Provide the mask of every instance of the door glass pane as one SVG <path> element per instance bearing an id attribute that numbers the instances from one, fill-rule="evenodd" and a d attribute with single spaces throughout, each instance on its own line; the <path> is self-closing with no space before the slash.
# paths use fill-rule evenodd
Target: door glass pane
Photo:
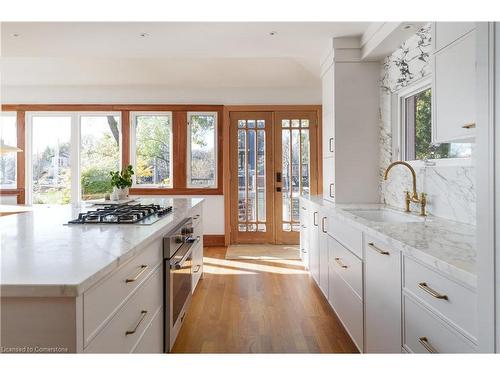
<path id="1" fill-rule="evenodd" d="M 246 208 L 247 204 L 246 195 L 246 168 L 247 162 L 246 155 L 247 157 L 246 148 L 246 130 L 239 130 L 238 133 L 238 217 L 240 222 L 246 222 Z M 246 226 L 239 225 L 239 231 L 246 231 Z"/>
<path id="2" fill-rule="evenodd" d="M 301 189 L 302 189 L 301 193 L 310 194 L 310 164 L 309 131 L 306 129 L 301 131 L 301 155 L 302 159 L 301 164 Z"/>
<path id="3" fill-rule="evenodd" d="M 258 130 L 257 133 L 257 190 L 258 202 L 257 206 L 258 210 L 258 222 L 266 222 L 266 180 L 265 175 L 266 171 L 265 156 L 266 152 L 265 135 L 265 130 Z M 265 232 L 265 226 L 258 228 L 264 228 Z"/>
<path id="4" fill-rule="evenodd" d="M 32 121 L 32 166 L 33 204 L 65 204 L 70 203 L 71 197 L 71 177 L 70 154 L 71 117 L 55 116 L 33 116 Z"/>
<path id="5" fill-rule="evenodd" d="M 292 170 L 291 181 L 291 197 L 292 207 L 291 205 L 292 221 L 297 223 L 299 220 L 299 207 L 300 185 L 300 175 L 301 177 L 300 168 L 300 161 L 301 157 L 300 152 L 300 130 L 294 129 L 292 132 L 292 165 L 291 172 Z M 296 120 L 292 120 L 292 124 L 293 122 Z"/>
<path id="6" fill-rule="evenodd" d="M 248 130 L 248 157 L 248 196 L 247 200 L 248 204 L 247 211 L 247 217 L 248 221 L 252 222 L 256 220 L 256 172 L 256 134 L 254 130 Z M 249 228 L 250 231 L 250 225 Z"/>
<path id="7" fill-rule="evenodd" d="M 135 168 L 136 184 L 141 185 L 155 185 L 159 186 L 172 187 L 172 167 L 171 163 L 172 157 L 172 149 L 171 144 L 172 140 L 171 131 L 171 115 L 140 115 L 136 117 L 135 134 L 136 140 L 135 144 L 136 154 L 136 164 Z"/>
<path id="8" fill-rule="evenodd" d="M 290 156 L 291 149 L 290 140 L 290 130 L 282 130 L 282 190 L 283 210 L 282 218 L 284 222 L 289 222 L 291 218 L 290 216 L 291 212 L 290 179 L 290 169 L 291 165 Z"/>
<path id="9" fill-rule="evenodd" d="M 5 154 L 0 153 L 0 187 L 10 189 L 16 188 L 17 184 L 16 179 L 17 152 L 3 153 Z M 16 115 L 1 114 L 0 119 L 0 144 L 8 146 L 17 147 L 17 136 Z"/>
<path id="10" fill-rule="evenodd" d="M 119 116 L 83 116 L 80 118 L 81 134 L 81 149 L 80 153 L 81 173 L 81 184 L 82 200 L 103 198 L 106 193 L 110 193 L 112 189 L 110 177 L 110 171 L 115 171 L 120 169 L 120 121 Z"/>

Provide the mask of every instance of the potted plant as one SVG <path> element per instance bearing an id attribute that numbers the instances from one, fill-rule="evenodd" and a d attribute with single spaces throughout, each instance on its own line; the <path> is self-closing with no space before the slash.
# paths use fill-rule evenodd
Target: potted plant
<path id="1" fill-rule="evenodd" d="M 126 169 L 124 169 L 120 172 L 121 171 L 114 171 L 110 172 L 111 178 L 111 184 L 113 187 L 113 191 L 111 195 L 111 200 L 119 200 L 127 198 L 129 193 L 129 189 L 132 185 L 132 175 L 135 175 L 131 165 L 128 165 Z"/>

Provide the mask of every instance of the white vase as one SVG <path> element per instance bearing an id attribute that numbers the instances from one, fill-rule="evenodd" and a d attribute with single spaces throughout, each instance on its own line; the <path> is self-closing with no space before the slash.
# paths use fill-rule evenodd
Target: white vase
<path id="1" fill-rule="evenodd" d="M 128 197 L 129 191 L 128 187 L 126 188 L 121 188 L 113 187 L 113 191 L 111 195 L 111 200 L 115 200 L 114 201 L 126 199 Z"/>

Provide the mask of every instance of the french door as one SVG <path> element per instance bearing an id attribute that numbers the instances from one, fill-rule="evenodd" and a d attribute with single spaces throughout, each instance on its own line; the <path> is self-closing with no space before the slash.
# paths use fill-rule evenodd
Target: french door
<path id="1" fill-rule="evenodd" d="M 268 243 L 295 244 L 299 242 L 299 198 L 302 193 L 317 194 L 317 116 L 315 111 L 309 112 L 230 112 L 230 119 L 231 233 L 231 243 Z"/>

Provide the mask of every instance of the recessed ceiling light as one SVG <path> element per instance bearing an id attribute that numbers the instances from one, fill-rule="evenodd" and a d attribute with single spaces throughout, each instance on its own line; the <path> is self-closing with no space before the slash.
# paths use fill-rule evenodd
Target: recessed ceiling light
<path id="1" fill-rule="evenodd" d="M 278 34 L 278 32 L 276 31 L 273 31 L 269 32 L 270 37 L 271 36 L 274 36 Z"/>
<path id="2" fill-rule="evenodd" d="M 141 34 L 140 32 L 139 37 L 144 38 L 149 37 L 149 34 L 145 32 L 142 33 Z"/>
<path id="3" fill-rule="evenodd" d="M 15 38 L 20 37 L 20 34 L 16 33 L 14 33 L 10 35 Z"/>

